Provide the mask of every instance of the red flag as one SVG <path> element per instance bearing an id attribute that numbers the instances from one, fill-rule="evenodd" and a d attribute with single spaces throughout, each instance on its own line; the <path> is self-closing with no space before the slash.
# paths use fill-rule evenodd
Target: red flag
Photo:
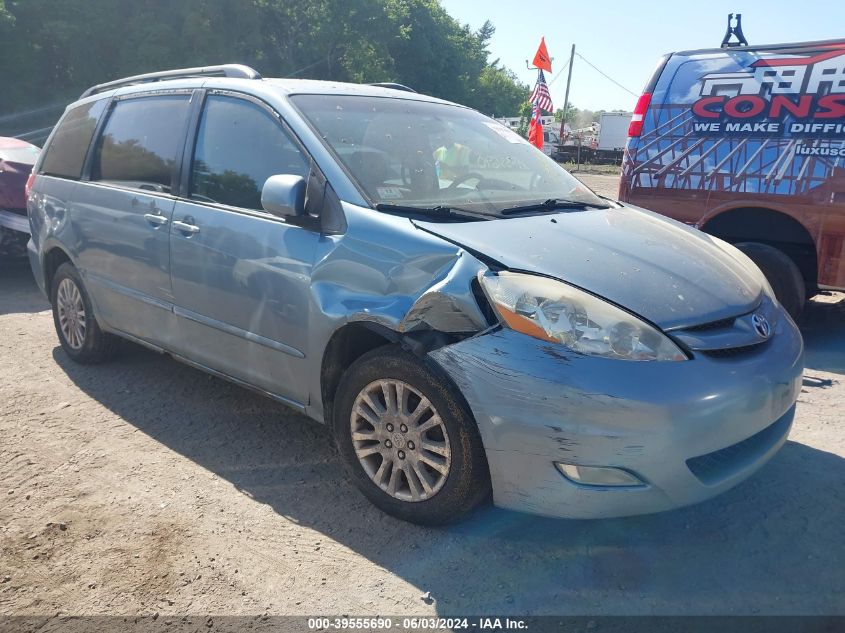
<path id="1" fill-rule="evenodd" d="M 529 142 L 542 151 L 544 140 L 543 135 L 544 137 L 539 105 L 535 102 L 532 108 L 532 116 L 529 124 L 528 135 Z"/>
<path id="2" fill-rule="evenodd" d="M 541 42 L 533 60 L 533 66 L 551 73 L 552 71 L 551 60 L 543 37 L 541 37 Z"/>

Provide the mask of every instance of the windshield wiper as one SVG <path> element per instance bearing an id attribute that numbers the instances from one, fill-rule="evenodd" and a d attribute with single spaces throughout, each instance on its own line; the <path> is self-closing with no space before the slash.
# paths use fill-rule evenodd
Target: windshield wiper
<path id="1" fill-rule="evenodd" d="M 534 211 L 550 211 L 568 209 L 581 209 L 592 208 L 603 209 L 610 208 L 606 205 L 556 198 L 551 198 L 542 202 L 518 206 L 509 207 L 500 211 L 500 214 L 504 216 Z"/>
<path id="2" fill-rule="evenodd" d="M 379 211 L 430 216 L 446 219 L 453 218 L 460 218 L 474 220 L 487 220 L 492 219 L 490 215 L 474 212 L 467 209 L 439 205 L 432 207 L 420 207 L 387 203 L 379 203 L 375 205 L 375 209 Z"/>

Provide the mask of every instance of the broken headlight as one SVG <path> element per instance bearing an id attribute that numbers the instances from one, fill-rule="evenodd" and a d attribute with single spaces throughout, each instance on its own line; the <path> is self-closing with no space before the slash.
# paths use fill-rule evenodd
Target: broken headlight
<path id="1" fill-rule="evenodd" d="M 507 327 L 539 339 L 562 344 L 579 353 L 621 360 L 647 361 L 652 360 L 679 361 L 688 359 L 680 348 L 658 329 L 616 306 L 576 288 L 556 280 L 522 273 L 502 272 L 480 276 L 481 285 L 503 324 Z"/>

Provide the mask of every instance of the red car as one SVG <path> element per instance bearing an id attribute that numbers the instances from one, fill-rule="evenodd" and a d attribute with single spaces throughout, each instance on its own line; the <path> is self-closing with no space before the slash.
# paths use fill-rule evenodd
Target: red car
<path id="1" fill-rule="evenodd" d="M 40 152 L 38 147 L 19 139 L 0 137 L 0 255 L 19 256 L 24 255 L 30 229 L 26 209 L 25 185 Z"/>

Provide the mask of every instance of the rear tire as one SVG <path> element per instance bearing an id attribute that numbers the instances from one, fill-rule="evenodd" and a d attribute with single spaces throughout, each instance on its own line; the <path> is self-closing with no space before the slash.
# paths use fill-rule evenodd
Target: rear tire
<path id="1" fill-rule="evenodd" d="M 106 361 L 114 355 L 119 339 L 115 336 L 101 330 L 95 316 L 90 299 L 77 269 L 69 263 L 63 263 L 56 271 L 51 284 L 51 301 L 54 322 L 61 346 L 72 360 L 81 364 L 92 364 Z"/>
<path id="2" fill-rule="evenodd" d="M 333 417 L 335 440 L 351 480 L 372 503 L 388 514 L 409 522 L 425 525 L 440 525 L 453 522 L 465 516 L 490 497 L 490 480 L 485 454 L 475 421 L 461 394 L 448 378 L 422 360 L 392 344 L 368 352 L 349 367 L 338 388 Z"/>
<path id="3" fill-rule="evenodd" d="M 778 300 L 794 320 L 798 319 L 806 301 L 806 290 L 804 280 L 799 269 L 793 260 L 783 252 L 769 245 L 753 242 L 736 243 L 735 246 L 750 258 L 762 271 L 772 287 Z"/>

